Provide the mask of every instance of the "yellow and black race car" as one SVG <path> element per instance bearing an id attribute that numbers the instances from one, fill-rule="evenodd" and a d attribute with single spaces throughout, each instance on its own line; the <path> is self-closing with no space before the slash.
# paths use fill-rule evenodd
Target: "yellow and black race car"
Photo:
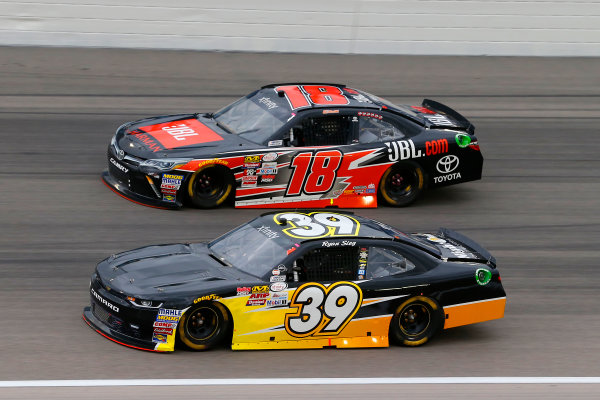
<path id="1" fill-rule="evenodd" d="M 230 343 L 233 350 L 248 349 L 386 347 L 390 341 L 402 345 L 415 346 L 423 344 L 441 330 L 503 317 L 506 298 L 495 260 L 484 248 L 459 233 L 443 228 L 434 234 L 426 233 L 407 234 L 385 224 L 349 213 L 324 211 L 282 211 L 264 214 L 208 243 L 153 245 L 113 255 L 99 263 L 92 277 L 90 286 L 91 306 L 84 309 L 83 318 L 97 332 L 118 343 L 140 349 L 158 351 L 173 351 L 177 342 L 196 350 L 204 350 L 222 343 Z"/>

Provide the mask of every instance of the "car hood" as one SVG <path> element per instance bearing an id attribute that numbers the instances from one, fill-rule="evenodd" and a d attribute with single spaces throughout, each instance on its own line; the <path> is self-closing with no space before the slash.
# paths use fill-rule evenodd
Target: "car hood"
<path id="1" fill-rule="evenodd" d="M 256 278 L 237 269 L 223 265 L 212 257 L 205 242 L 197 244 L 179 244 L 148 246 L 111 256 L 99 263 L 96 270 L 103 284 L 118 292 L 136 297 L 152 298 L 156 296 L 178 294 L 196 293 L 237 286 L 241 282 L 256 281 Z"/>
<path id="2" fill-rule="evenodd" d="M 117 132 L 117 144 L 126 154 L 145 159 L 157 159 L 170 157 L 193 158 L 199 158 L 205 156 L 212 156 L 223 151 L 256 149 L 260 146 L 237 135 L 229 133 L 218 127 L 212 118 L 200 116 L 196 114 L 180 114 L 148 118 L 123 125 Z"/>

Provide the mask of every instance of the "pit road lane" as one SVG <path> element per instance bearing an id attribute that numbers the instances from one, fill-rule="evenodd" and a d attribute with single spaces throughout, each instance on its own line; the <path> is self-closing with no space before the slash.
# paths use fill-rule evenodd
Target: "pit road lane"
<path id="1" fill-rule="evenodd" d="M 497 376 L 600 376 L 599 266 L 600 209 L 600 91 L 600 59 L 285 55 L 84 49 L 0 48 L 0 188 L 0 260 L 1 380 L 58 379 L 334 377 Z M 487 247 L 497 258 L 508 300 L 505 319 L 446 331 L 422 348 L 233 352 L 224 348 L 199 354 L 185 351 L 164 355 L 131 350 L 112 343 L 93 332 L 81 320 L 82 307 L 89 303 L 88 282 L 96 262 L 113 253 L 153 243 L 200 241 L 213 238 L 264 211 L 231 209 L 166 211 L 139 206 L 116 196 L 101 183 L 99 173 L 106 168 L 105 150 L 114 131 L 123 122 L 151 115 L 215 110 L 265 83 L 290 81 L 343 82 L 400 103 L 417 105 L 425 97 L 441 101 L 460 111 L 474 123 L 485 160 L 483 180 L 428 192 L 419 202 L 406 209 L 387 208 L 356 210 L 358 214 L 383 221 L 407 231 L 434 231 L 443 226 L 460 231 Z M 33 394 L 33 389 L 4 389 L 0 395 Z M 375 393 L 372 386 L 359 386 L 352 393 Z M 547 397 L 554 392 L 550 385 L 538 386 Z M 578 387 L 582 394 L 599 392 L 584 385 Z"/>

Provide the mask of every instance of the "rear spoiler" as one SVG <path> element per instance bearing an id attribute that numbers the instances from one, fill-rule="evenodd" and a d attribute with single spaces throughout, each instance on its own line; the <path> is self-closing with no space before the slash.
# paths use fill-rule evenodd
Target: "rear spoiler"
<path id="1" fill-rule="evenodd" d="M 437 234 L 440 238 L 448 238 L 455 241 L 480 255 L 482 259 L 486 259 L 489 266 L 496 269 L 496 259 L 490 253 L 490 252 L 474 241 L 466 236 L 455 231 L 445 228 L 440 228 Z"/>
<path id="2" fill-rule="evenodd" d="M 437 113 L 445 116 L 450 118 L 452 122 L 456 124 L 457 127 L 463 129 L 468 133 L 472 135 L 474 134 L 475 128 L 473 124 L 466 118 L 456 111 L 449 107 L 441 103 L 428 99 L 423 99 L 422 106 Z M 435 121 L 428 120 L 432 126 L 437 126 Z M 441 126 L 448 127 L 445 125 L 438 125 Z"/>

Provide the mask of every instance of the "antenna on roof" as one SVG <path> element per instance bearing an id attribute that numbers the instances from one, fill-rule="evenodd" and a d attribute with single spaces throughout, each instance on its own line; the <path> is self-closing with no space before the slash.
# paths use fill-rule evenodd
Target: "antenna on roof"
<path id="1" fill-rule="evenodd" d="M 288 221 L 286 218 L 280 218 L 278 222 L 277 221 L 278 225 L 284 226 L 287 225 Z"/>

